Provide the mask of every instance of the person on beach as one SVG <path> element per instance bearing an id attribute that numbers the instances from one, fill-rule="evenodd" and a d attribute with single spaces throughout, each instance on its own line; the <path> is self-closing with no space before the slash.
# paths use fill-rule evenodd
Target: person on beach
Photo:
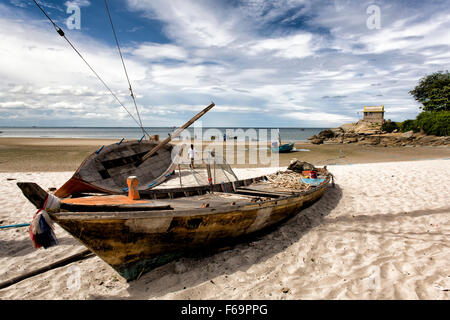
<path id="1" fill-rule="evenodd" d="M 194 161 L 196 149 L 195 151 L 193 144 L 191 144 L 191 147 L 189 151 L 188 152 L 188 156 L 190 159 L 190 166 L 193 170 L 194 168 Z"/>

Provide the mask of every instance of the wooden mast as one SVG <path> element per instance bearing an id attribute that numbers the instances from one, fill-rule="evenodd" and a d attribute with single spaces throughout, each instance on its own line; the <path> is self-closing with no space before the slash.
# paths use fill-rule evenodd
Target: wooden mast
<path id="1" fill-rule="evenodd" d="M 166 144 L 179 135 L 184 130 L 201 117 L 213 107 L 216 105 L 212 102 L 210 105 L 197 114 L 191 119 L 172 134 L 155 147 L 152 149 L 141 158 L 136 164 L 136 166 L 138 166 L 153 155 Z"/>

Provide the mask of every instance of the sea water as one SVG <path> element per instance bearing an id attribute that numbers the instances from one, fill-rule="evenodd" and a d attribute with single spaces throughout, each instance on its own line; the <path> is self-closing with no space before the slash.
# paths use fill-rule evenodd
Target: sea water
<path id="1" fill-rule="evenodd" d="M 24 137 L 47 138 L 81 138 L 104 139 L 140 139 L 143 134 L 141 129 L 137 127 L 0 127 L 0 137 Z M 327 128 L 231 128 L 217 128 L 207 127 L 199 128 L 189 127 L 186 133 L 192 137 L 201 140 L 212 141 L 211 137 L 214 136 L 216 141 L 223 141 L 223 136 L 225 133 L 228 139 L 232 139 L 236 136 L 238 140 L 256 141 L 263 137 L 269 140 L 277 139 L 278 129 L 282 141 L 306 141 L 309 137 L 318 133 Z M 145 130 L 151 135 L 159 135 L 162 140 L 177 129 L 173 127 L 146 127 Z"/>

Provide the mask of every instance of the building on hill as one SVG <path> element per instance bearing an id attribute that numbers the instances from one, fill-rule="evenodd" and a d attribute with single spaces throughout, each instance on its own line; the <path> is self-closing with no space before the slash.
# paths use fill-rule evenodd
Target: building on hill
<path id="1" fill-rule="evenodd" d="M 384 105 L 380 105 L 382 106 L 364 106 L 363 113 L 364 117 L 363 118 L 364 121 L 366 121 L 374 123 L 383 123 L 384 119 Z"/>

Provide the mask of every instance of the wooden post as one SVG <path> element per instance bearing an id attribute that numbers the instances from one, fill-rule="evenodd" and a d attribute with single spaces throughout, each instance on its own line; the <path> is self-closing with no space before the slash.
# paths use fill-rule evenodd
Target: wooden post
<path id="1" fill-rule="evenodd" d="M 216 182 L 216 162 L 214 157 L 213 167 L 214 166 L 213 168 L 214 172 L 213 184 L 217 183 Z"/>
<path id="2" fill-rule="evenodd" d="M 208 182 L 211 186 L 212 184 L 211 168 L 211 167 L 209 163 L 207 163 L 206 166 L 208 178 Z"/>
<path id="3" fill-rule="evenodd" d="M 3 289 L 26 279 L 37 275 L 50 270 L 64 266 L 71 263 L 89 258 L 95 255 L 88 249 L 81 252 L 68 257 L 50 264 L 41 268 L 39 268 L 27 273 L 0 283 L 0 289 Z"/>
<path id="4" fill-rule="evenodd" d="M 136 200 L 140 199 L 138 188 L 138 180 L 136 176 L 130 176 L 127 178 L 128 190 L 128 196 L 129 200 Z"/>
<path id="5" fill-rule="evenodd" d="M 154 154 L 166 144 L 172 140 L 174 138 L 181 134 L 182 130 L 183 131 L 193 123 L 201 117 L 213 107 L 216 105 L 212 103 L 196 115 L 172 134 L 171 133 L 168 137 L 155 147 L 142 157 L 141 160 L 136 163 L 136 166 L 138 166 L 143 162 L 149 158 Z"/>

